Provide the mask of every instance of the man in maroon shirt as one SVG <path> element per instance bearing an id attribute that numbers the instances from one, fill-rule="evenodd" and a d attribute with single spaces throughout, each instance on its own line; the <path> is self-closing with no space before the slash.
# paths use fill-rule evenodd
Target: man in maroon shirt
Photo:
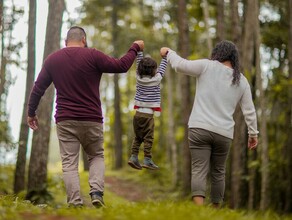
<path id="1" fill-rule="evenodd" d="M 101 77 L 103 73 L 122 73 L 127 72 L 132 65 L 136 57 L 137 52 L 144 49 L 144 42 L 140 40 L 135 41 L 125 55 L 118 59 L 108 56 L 101 52 L 95 49 L 87 48 L 86 35 L 85 31 L 81 27 L 75 26 L 69 29 L 65 43 L 66 47 L 51 54 L 47 57 L 32 89 L 28 104 L 28 113 L 27 122 L 29 127 L 35 131 L 38 127 L 38 119 L 36 115 L 36 111 L 41 98 L 52 82 L 56 89 L 56 111 L 55 118 L 62 162 L 63 177 L 66 189 L 67 197 L 67 201 L 70 206 L 83 206 L 83 201 L 80 194 L 80 187 L 78 169 L 79 152 L 81 144 L 88 157 L 89 167 L 89 175 L 90 195 L 94 206 L 99 207 L 104 206 L 103 198 L 104 186 L 104 172 L 105 168 L 104 161 L 103 134 L 103 120 L 99 89 Z"/>

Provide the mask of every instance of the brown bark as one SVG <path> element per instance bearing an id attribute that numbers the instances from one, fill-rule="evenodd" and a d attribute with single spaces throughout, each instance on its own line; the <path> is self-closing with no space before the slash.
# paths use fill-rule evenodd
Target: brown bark
<path id="1" fill-rule="evenodd" d="M 82 153 L 83 167 L 84 171 L 89 171 L 89 164 L 87 155 L 83 148 L 82 149 Z"/>
<path id="2" fill-rule="evenodd" d="M 190 105 L 191 102 L 190 97 L 190 80 L 188 76 L 184 75 L 180 75 L 181 79 L 180 81 L 182 96 L 182 104 L 183 108 L 182 111 L 182 115 L 184 127 L 184 138 L 182 150 L 183 160 L 182 181 L 183 191 L 183 195 L 187 195 L 190 193 L 191 179 L 191 166 L 190 153 L 188 143 L 188 120 L 191 106 Z M 186 0 L 178 0 L 178 18 L 179 40 L 179 50 L 182 57 L 187 58 L 189 55 L 189 39 L 188 20 L 186 6 Z"/>
<path id="3" fill-rule="evenodd" d="M 242 155 L 243 150 L 246 146 L 246 142 L 245 137 L 246 128 L 244 122 L 244 118 L 239 106 L 238 106 L 235 112 L 234 118 L 235 122 L 235 127 L 233 145 L 231 151 L 231 163 L 232 161 L 231 168 L 231 190 L 230 207 L 233 208 L 239 208 L 241 203 L 241 197 L 240 193 L 241 185 L 241 177 L 243 173 L 242 162 Z"/>
<path id="4" fill-rule="evenodd" d="M 216 24 L 216 41 L 218 42 L 223 40 L 224 38 L 225 40 L 225 26 L 224 17 L 225 19 L 224 12 L 224 0 L 217 0 L 217 5 Z"/>
<path id="5" fill-rule="evenodd" d="M 114 150 L 115 155 L 114 162 L 114 169 L 118 169 L 122 168 L 123 164 L 123 160 L 122 141 L 122 129 L 121 112 L 121 108 L 120 104 L 121 100 L 120 95 L 119 78 L 119 74 L 115 74 L 114 77 L 114 95 L 115 93 L 114 102 L 114 116 L 115 114 L 114 123 L 114 146 L 115 152 Z M 118 20 L 117 13 L 118 10 L 117 5 L 117 0 L 112 0 L 112 5 L 113 9 L 112 16 L 112 43 L 114 48 L 116 48 L 118 43 L 118 39 L 117 20 Z M 117 56 L 117 53 L 112 55 Z"/>
<path id="6" fill-rule="evenodd" d="M 230 206 L 233 208 L 238 208 L 246 203 L 244 193 L 244 183 L 240 177 L 245 174 L 244 167 L 247 167 L 246 160 L 247 155 L 245 152 L 247 145 L 246 129 L 246 125 L 244 122 L 244 118 L 241 112 L 238 107 L 234 114 L 235 124 L 235 130 L 233 144 L 232 154 L 231 189 L 231 195 Z M 254 49 L 254 9 L 250 1 L 254 0 L 248 0 L 245 2 L 244 13 L 244 17 L 243 32 L 239 35 L 239 26 L 235 26 L 233 33 L 233 38 L 238 45 L 240 45 L 241 64 L 241 68 L 245 74 L 246 73 L 251 74 L 253 69 Z M 232 1 L 232 15 L 234 24 L 238 23 L 238 17 L 236 11 L 237 7 L 238 6 L 234 4 L 239 2 L 236 1 Z M 241 41 L 239 41 L 239 36 L 243 37 Z M 249 172 L 254 173 L 251 169 Z"/>
<path id="7" fill-rule="evenodd" d="M 39 129 L 33 133 L 32 146 L 30 161 L 29 165 L 28 186 L 28 197 L 30 197 L 33 196 L 32 192 L 38 193 L 43 190 L 46 190 L 47 176 L 47 170 L 48 152 L 50 135 L 51 125 L 52 112 L 54 96 L 54 87 L 52 84 L 47 90 L 40 103 L 37 114 L 39 119 Z M 65 4 L 64 0 L 54 1 L 56 0 L 49 0 L 49 9 L 47 23 L 45 46 L 44 55 L 44 59 L 51 53 L 59 49 L 60 47 L 60 38 L 61 34 L 62 20 L 63 12 L 65 8 Z"/>
<path id="8" fill-rule="evenodd" d="M 288 135 L 287 140 L 285 144 L 285 147 L 287 151 L 286 157 L 287 157 L 288 164 L 286 169 L 287 181 L 287 189 L 286 198 L 285 211 L 291 213 L 292 211 L 292 176 L 291 172 L 292 168 L 292 148 L 291 150 L 292 142 L 292 135 Z M 292 0 L 289 0 L 289 40 L 288 44 L 289 48 L 288 47 L 289 55 L 288 53 L 289 63 L 289 74 L 288 78 L 290 82 L 292 81 Z M 286 124 L 287 130 L 287 134 L 292 134 L 292 87 L 290 83 L 290 85 L 287 90 L 288 94 L 288 107 Z"/>
<path id="9" fill-rule="evenodd" d="M 260 26 L 258 18 L 259 14 L 259 0 L 254 0 L 251 7 L 254 8 L 254 30 L 255 52 L 256 75 L 257 83 L 257 88 L 259 92 L 259 105 L 261 112 L 259 119 L 260 123 L 260 128 L 259 126 L 261 145 L 260 144 L 261 154 L 261 193 L 260 210 L 266 210 L 269 206 L 269 162 L 268 145 L 267 122 L 267 116 L 266 109 L 267 109 L 265 93 L 263 86 L 261 71 L 260 62 Z"/>
<path id="10" fill-rule="evenodd" d="M 3 25 L 2 21 L 3 15 L 3 4 L 4 0 L 0 0 L 0 32 L 2 36 L 3 30 Z"/>
<path id="11" fill-rule="evenodd" d="M 212 49 L 212 43 L 211 36 L 209 34 L 210 25 L 209 24 L 210 17 L 209 14 L 209 9 L 208 11 L 209 7 L 208 2 L 207 0 L 202 0 L 203 13 L 204 17 L 206 37 L 207 43 L 207 44 L 208 51 L 209 55 Z M 217 21 L 218 23 L 218 20 Z"/>
<path id="12" fill-rule="evenodd" d="M 28 63 L 27 67 L 26 88 L 24 102 L 24 106 L 22 116 L 20 131 L 19 138 L 19 142 L 17 159 L 16 166 L 14 184 L 14 193 L 17 193 L 25 189 L 25 182 L 26 158 L 28 138 L 29 132 L 29 128 L 26 122 L 27 116 L 26 109 L 27 103 L 30 93 L 32 87 L 34 82 L 35 68 L 35 46 L 36 24 L 36 12 L 37 0 L 29 0 L 29 11 L 28 34 L 28 42 L 27 63 Z"/>
<path id="13" fill-rule="evenodd" d="M 232 41 L 237 45 L 239 50 L 241 49 L 241 34 L 242 34 L 240 25 L 239 21 L 238 6 L 238 0 L 230 0 L 231 16 L 231 27 L 232 27 L 231 31 Z"/>
<path id="14" fill-rule="evenodd" d="M 230 181 L 230 204 L 229 204 L 231 208 L 238 208 L 241 201 L 240 196 L 241 177 L 242 173 L 242 159 L 241 161 L 242 150 L 245 146 L 245 140 L 243 139 L 245 131 L 245 126 L 243 122 L 244 120 L 243 116 L 239 107 L 237 107 L 234 114 L 235 126 L 233 145 L 230 152 L 231 156 L 231 161 L 230 172 L 231 176 Z M 238 0 L 230 0 L 231 15 L 232 31 L 232 39 L 237 46 L 239 43 L 237 39 L 241 34 L 241 28 L 239 23 L 238 6 Z"/>
<path id="15" fill-rule="evenodd" d="M 178 163 L 177 146 L 175 140 L 175 134 L 174 119 L 174 115 L 173 110 L 174 106 L 173 101 L 174 103 L 173 97 L 174 99 L 173 88 L 173 76 L 170 72 L 168 68 L 166 73 L 167 87 L 167 98 L 168 124 L 168 130 L 167 139 L 168 149 L 170 149 L 170 158 L 172 170 L 172 183 L 174 187 L 178 185 Z"/>
<path id="16" fill-rule="evenodd" d="M 1 21 L 0 19 L 1 25 L 1 55 L 0 72 L 0 110 L 1 112 L 3 108 L 2 106 L 2 102 L 1 98 L 4 90 L 6 68 L 7 61 L 4 52 L 4 46 L 5 48 L 4 41 L 4 21 L 3 0 L 1 2 L 1 9 L 0 7 L 1 13 Z"/>

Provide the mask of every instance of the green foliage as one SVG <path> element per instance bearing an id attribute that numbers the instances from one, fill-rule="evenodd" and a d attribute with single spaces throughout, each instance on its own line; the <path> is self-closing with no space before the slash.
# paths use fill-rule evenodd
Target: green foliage
<path id="1" fill-rule="evenodd" d="M 0 165 L 0 195 L 7 194 L 12 194 L 13 191 L 11 187 L 13 185 L 13 181 L 14 167 L 12 166 L 5 166 L 1 164 Z"/>
<path id="2" fill-rule="evenodd" d="M 11 137 L 9 131 L 10 133 L 9 124 L 8 126 L 8 121 L 6 120 L 1 120 L 0 123 L 0 141 L 3 143 L 7 144 L 11 143 Z"/>
<path id="3" fill-rule="evenodd" d="M 21 42 L 17 42 L 13 36 L 12 32 L 19 19 L 23 16 L 24 12 L 23 8 L 17 8 L 14 4 L 7 1 L 2 1 L 0 10 L 1 16 L 1 25 L 0 23 L 1 35 L 0 33 L 1 38 L 0 63 L 1 82 L 0 107 L 0 155 L 1 161 L 0 163 L 4 163 L 5 154 L 15 148 L 15 146 L 11 139 L 9 124 L 9 116 L 6 109 L 7 105 L 7 100 L 9 85 L 13 84 L 14 80 L 11 76 L 10 69 L 9 71 L 8 66 L 20 66 L 20 50 L 24 44 Z"/>
<path id="4" fill-rule="evenodd" d="M 5 158 L 6 153 L 14 149 L 15 148 L 15 144 L 12 142 L 12 138 L 11 137 L 9 123 L 7 114 L 4 112 L 0 112 L 0 157 L 2 162 L 2 164 L 5 160 L 1 158 Z M 1 99 L 0 101 L 1 103 Z"/>

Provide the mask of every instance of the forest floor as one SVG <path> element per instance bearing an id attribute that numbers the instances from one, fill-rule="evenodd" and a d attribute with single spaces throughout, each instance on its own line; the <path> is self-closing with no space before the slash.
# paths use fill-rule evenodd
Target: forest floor
<path id="1" fill-rule="evenodd" d="M 132 181 L 121 179 L 117 177 L 111 176 L 107 176 L 105 179 L 105 183 L 107 186 L 108 190 L 125 199 L 134 202 L 138 202 L 145 201 L 148 197 L 149 199 L 149 192 L 148 194 L 146 190 L 145 192 L 145 187 Z"/>
<path id="2" fill-rule="evenodd" d="M 126 200 L 126 201 L 133 202 L 142 202 L 151 200 L 155 200 L 155 196 L 154 196 L 150 193 L 151 194 L 148 193 L 149 189 L 141 184 L 130 180 L 123 179 L 119 177 L 111 176 L 106 176 L 105 179 L 105 194 L 112 193 L 119 197 Z M 91 202 L 90 196 L 84 195 L 83 196 L 85 206 L 90 207 L 92 207 Z M 104 199 L 107 206 L 106 196 Z"/>
<path id="3" fill-rule="evenodd" d="M 126 200 L 130 202 L 142 202 L 147 200 L 152 199 L 153 196 L 149 195 L 147 187 L 143 186 L 139 183 L 135 182 L 132 180 L 126 180 L 122 178 L 113 176 L 106 176 L 105 179 L 106 190 L 105 193 L 109 193 L 109 191 Z M 71 220 L 72 218 L 71 216 L 69 217 L 57 215 L 49 215 L 46 213 L 38 214 L 27 212 L 25 212 L 20 215 L 24 218 L 22 219 L 37 220 Z M 91 208 L 93 207 L 91 203 L 90 198 L 89 196 L 83 196 L 85 206 Z"/>
<path id="4" fill-rule="evenodd" d="M 142 171 L 137 171 L 130 168 L 122 171 L 115 171 L 105 176 L 105 203 L 107 203 L 107 194 L 110 193 L 127 201 L 137 203 L 152 201 L 161 201 L 166 200 L 172 197 L 172 198 L 176 197 L 171 193 L 172 189 L 170 185 L 165 186 L 165 184 L 158 180 L 160 179 L 154 176 L 159 175 L 159 171 L 150 171 L 146 170 Z M 85 205 L 90 206 L 91 201 L 89 196 L 83 195 L 84 199 Z M 86 181 L 84 178 L 82 182 Z"/>
<path id="5" fill-rule="evenodd" d="M 127 167 L 122 170 L 116 171 L 107 171 L 105 179 L 105 189 L 104 200 L 106 204 L 106 208 L 97 209 L 92 206 L 90 197 L 88 194 L 89 189 L 88 182 L 88 172 L 80 172 L 80 178 L 81 190 L 85 205 L 82 209 L 76 208 L 68 208 L 66 201 L 66 197 L 61 172 L 51 172 L 48 179 L 48 187 L 54 198 L 54 203 L 35 205 L 27 201 L 17 197 L 11 193 L 11 189 L 4 193 L 0 193 L 0 219 L 7 220 L 100 220 L 130 220 L 134 219 L 145 220 L 157 220 L 198 219 L 203 220 L 216 219 L 257 220 L 270 220 L 275 219 L 292 220 L 292 215 L 280 215 L 269 210 L 262 212 L 243 210 L 231 210 L 226 207 L 219 209 L 215 209 L 208 205 L 200 207 L 193 204 L 189 199 L 179 197 L 178 193 L 179 189 L 172 187 L 168 169 L 162 169 L 158 171 L 151 171 L 147 170 L 137 171 Z M 12 185 L 12 175 L 7 174 L 13 174 L 12 169 L 5 169 L 1 174 L 9 178 L 1 182 L 3 188 L 9 189 Z"/>

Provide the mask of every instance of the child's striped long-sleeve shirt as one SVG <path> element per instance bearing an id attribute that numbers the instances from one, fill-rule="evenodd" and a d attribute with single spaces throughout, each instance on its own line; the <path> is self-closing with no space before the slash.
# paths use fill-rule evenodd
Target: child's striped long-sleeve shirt
<path id="1" fill-rule="evenodd" d="M 167 60 L 166 58 L 162 58 L 161 62 L 157 70 L 157 72 L 154 77 L 148 76 L 143 76 L 143 78 L 141 78 L 137 71 L 136 76 L 136 89 L 135 100 L 134 105 L 135 103 L 135 109 L 140 108 L 150 108 L 154 110 L 155 111 L 161 111 L 161 101 L 160 84 L 163 77 L 165 73 L 167 66 Z M 143 57 L 143 53 L 141 50 L 137 55 L 137 68 L 139 64 Z"/>

